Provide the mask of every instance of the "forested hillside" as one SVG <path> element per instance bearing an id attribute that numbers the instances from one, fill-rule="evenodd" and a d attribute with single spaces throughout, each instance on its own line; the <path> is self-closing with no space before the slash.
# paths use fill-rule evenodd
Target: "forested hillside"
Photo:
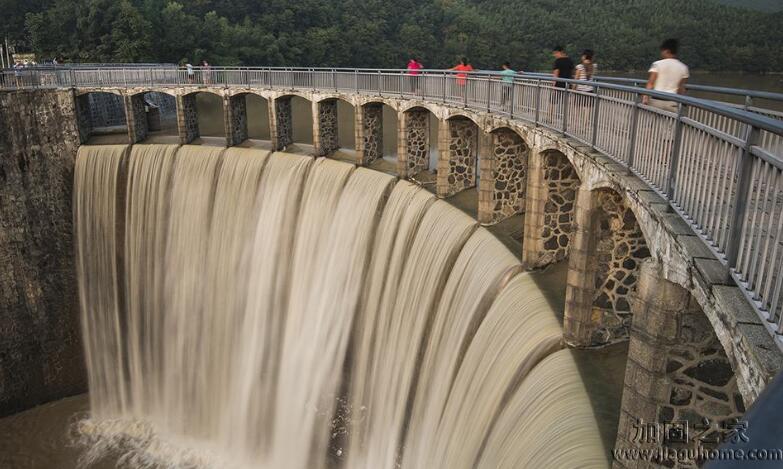
<path id="1" fill-rule="evenodd" d="M 664 37 L 679 37 L 683 44 L 682 58 L 694 69 L 760 71 L 783 71 L 783 29 L 783 13 L 764 13 L 720 5 L 712 0 L 263 0 L 0 0 L 4 18 L 0 26 L 14 39 L 44 57 L 60 56 L 72 61 L 154 61 L 177 62 L 186 59 L 194 63 L 204 58 L 214 65 L 260 64 L 279 65 L 403 67 L 409 53 L 418 56 L 427 67 L 451 66 L 459 56 L 466 55 L 477 67 L 494 68 L 505 59 L 524 69 L 547 69 L 552 45 L 564 44 L 573 55 L 583 48 L 595 48 L 601 68 L 620 70 L 642 69 L 658 56 L 657 46 Z"/>
<path id="2" fill-rule="evenodd" d="M 723 4 L 756 10 L 772 12 L 783 11 L 783 0 L 718 0 Z"/>

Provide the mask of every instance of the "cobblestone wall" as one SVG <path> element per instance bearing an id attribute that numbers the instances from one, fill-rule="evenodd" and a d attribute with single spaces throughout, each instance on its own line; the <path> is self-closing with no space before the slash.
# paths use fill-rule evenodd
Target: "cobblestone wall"
<path id="1" fill-rule="evenodd" d="M 383 105 L 380 103 L 370 103 L 363 106 L 363 133 L 362 131 L 364 154 L 364 164 L 368 164 L 378 159 L 383 157 Z"/>
<path id="2" fill-rule="evenodd" d="M 576 172 L 566 156 L 556 151 L 550 151 L 542 155 L 544 179 L 547 189 L 547 200 L 544 208 L 543 247 L 547 255 L 547 262 L 559 262 L 567 257 L 573 233 L 574 214 L 576 194 L 580 181 Z"/>
<path id="3" fill-rule="evenodd" d="M 626 339 L 630 328 L 631 316 L 630 297 L 638 281 L 638 271 L 642 261 L 651 256 L 644 237 L 633 213 L 623 202 L 622 196 L 612 190 L 606 189 L 599 189 L 594 192 L 595 208 L 593 221 L 594 241 L 590 244 L 596 260 L 594 307 L 604 316 L 600 319 L 601 326 L 595 331 L 594 344 L 607 343 Z"/>
<path id="4" fill-rule="evenodd" d="M 69 91 L 38 91 L 0 92 L 0 172 L 0 415 L 16 412 L 45 402 L 85 391 L 86 383 L 78 319 L 78 302 L 73 261 L 72 216 L 72 187 L 74 159 L 79 141 L 74 95 Z"/>
<path id="5" fill-rule="evenodd" d="M 319 155 L 328 155 L 339 149 L 338 132 L 338 124 L 337 103 L 337 99 L 329 99 L 317 103 L 318 117 L 318 134 L 316 138 L 316 146 Z"/>
<path id="6" fill-rule="evenodd" d="M 280 97 L 274 100 L 275 118 L 275 127 L 277 143 L 277 149 L 280 150 L 293 143 L 293 126 L 292 121 L 291 98 L 289 95 L 284 97 Z"/>
<path id="7" fill-rule="evenodd" d="M 639 290 L 633 301 L 633 320 L 616 447 L 633 449 L 666 447 L 678 450 L 694 449 L 697 444 L 706 448 L 714 448 L 727 438 L 745 411 L 734 374 L 724 351 L 710 323 L 692 296 L 685 290 L 660 278 L 657 265 L 649 261 L 644 263 L 640 273 Z M 656 467 L 693 468 L 696 464 L 677 461 L 656 460 L 643 466 L 638 466 L 638 461 L 615 461 L 615 468 L 636 467 Z"/>
<path id="8" fill-rule="evenodd" d="M 148 135 L 149 131 L 146 109 L 145 99 L 143 94 L 128 96 L 130 103 L 132 120 L 129 131 L 132 136 L 132 143 L 135 143 L 145 139 Z"/>
<path id="9" fill-rule="evenodd" d="M 430 114 L 428 110 L 420 108 L 415 108 L 404 112 L 403 119 L 405 120 L 404 129 L 404 151 L 400 153 L 405 157 L 405 169 L 407 176 L 413 176 L 423 170 L 428 169 L 429 164 L 430 144 Z"/>
<path id="10" fill-rule="evenodd" d="M 480 160 L 479 221 L 486 224 L 496 223 L 511 216 L 524 211 L 527 179 L 529 148 L 517 133 L 507 128 L 502 128 L 492 132 L 489 136 L 488 141 L 489 147 L 484 150 L 483 156 Z"/>
<path id="11" fill-rule="evenodd" d="M 226 133 L 227 139 L 227 144 L 230 146 L 239 144 L 248 138 L 248 129 L 247 112 L 246 95 L 240 94 L 228 98 L 224 104 L 225 111 L 227 115 L 226 120 L 229 126 Z"/>
<path id="12" fill-rule="evenodd" d="M 477 125 L 469 119 L 462 117 L 454 117 L 447 120 L 446 136 L 441 136 L 441 140 L 438 173 L 438 195 L 442 197 L 449 196 L 476 185 L 476 171 L 480 131 Z"/>
<path id="13" fill-rule="evenodd" d="M 200 136 L 196 98 L 196 93 L 178 96 L 178 105 L 181 110 L 178 114 L 178 126 L 182 144 L 186 144 L 191 142 Z"/>

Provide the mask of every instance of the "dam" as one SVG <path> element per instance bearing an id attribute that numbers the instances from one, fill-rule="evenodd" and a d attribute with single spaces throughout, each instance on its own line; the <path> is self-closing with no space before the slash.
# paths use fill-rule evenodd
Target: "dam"
<path id="1" fill-rule="evenodd" d="M 73 82 L 47 84 L 43 73 L 34 85 L 0 92 L 5 121 L 2 133 L 4 222 L 9 234 L 1 253 L 14 266 L 3 287 L 27 292 L 6 304 L 15 316 L 9 334 L 14 351 L 2 363 L 15 371 L 2 401 L 7 433 L 26 425 L 24 408 L 89 391 L 89 411 L 66 419 L 82 465 L 124 464 L 128 467 L 413 468 L 632 467 L 618 449 L 676 447 L 672 441 L 637 441 L 638 430 L 686 421 L 718 437 L 702 444 L 711 450 L 772 381 L 781 363 L 777 321 L 779 317 L 781 217 L 780 123 L 759 111 L 731 109 L 709 101 L 682 97 L 677 114 L 647 108 L 631 86 L 607 84 L 594 96 L 569 90 L 556 102 L 542 77 L 519 80 L 509 106 L 491 79 L 478 76 L 466 90 L 452 85 L 449 74 L 424 74 L 417 89 L 406 88 L 405 76 L 382 71 L 213 70 L 209 83 L 188 83 L 172 71 L 87 71 Z M 170 110 L 163 125 L 150 119 L 151 103 Z M 36 342 L 22 337 L 33 330 L 66 335 Z M 23 467 L 29 456 L 9 447 L 9 465 Z M 44 227 L 26 213 L 46 213 Z M 70 303 L 46 311 L 63 294 Z M 210 128 L 207 111 L 223 123 Z M 200 95 L 219 105 L 209 111 Z M 36 323 L 21 319 L 36 311 Z"/>

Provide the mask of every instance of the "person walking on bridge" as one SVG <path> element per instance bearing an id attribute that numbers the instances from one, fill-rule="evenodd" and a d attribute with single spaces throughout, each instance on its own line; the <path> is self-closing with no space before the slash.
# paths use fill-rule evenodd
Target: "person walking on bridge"
<path id="1" fill-rule="evenodd" d="M 565 51 L 564 47 L 560 46 L 553 47 L 553 55 L 555 58 L 552 75 L 556 79 L 573 79 L 574 63 Z M 551 95 L 549 112 L 547 114 L 551 119 L 556 112 L 561 102 L 561 95 L 566 92 L 567 83 L 559 81 L 554 82 L 555 90 L 550 90 Z"/>
<path id="2" fill-rule="evenodd" d="M 410 77 L 411 91 L 414 95 L 418 93 L 418 85 L 419 77 L 421 73 L 420 70 L 424 67 L 415 57 L 411 57 L 407 65 L 407 70 Z"/>
<path id="3" fill-rule="evenodd" d="M 462 57 L 457 65 L 448 70 L 456 71 L 458 72 L 456 75 L 456 81 L 457 89 L 455 94 L 457 94 L 465 98 L 467 97 L 466 93 L 467 93 L 466 87 L 467 82 L 466 78 L 468 73 L 474 70 L 465 57 Z"/>
<path id="4" fill-rule="evenodd" d="M 506 104 L 511 101 L 511 94 L 515 75 L 516 77 L 517 72 L 511 68 L 511 63 L 507 61 L 502 64 L 502 69 L 500 72 L 502 84 L 501 95 L 501 107 L 506 108 Z"/>
<path id="5" fill-rule="evenodd" d="M 685 94 L 685 85 L 689 76 L 689 68 L 682 62 L 678 58 L 679 41 L 676 39 L 667 39 L 660 46 L 661 55 L 662 59 L 657 61 L 652 64 L 649 70 L 649 77 L 646 88 L 657 91 L 676 94 Z M 665 110 L 672 112 L 677 112 L 678 106 L 676 102 L 657 99 L 652 99 L 648 96 L 643 96 L 643 103 Z"/>

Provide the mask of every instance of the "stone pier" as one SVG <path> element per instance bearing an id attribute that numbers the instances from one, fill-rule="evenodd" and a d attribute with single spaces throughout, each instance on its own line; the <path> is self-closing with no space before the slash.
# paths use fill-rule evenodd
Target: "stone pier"
<path id="1" fill-rule="evenodd" d="M 643 235 L 632 211 L 624 202 L 622 196 L 610 189 L 603 188 L 590 191 L 581 187 L 577 195 L 574 239 L 570 250 L 564 326 L 566 340 L 570 345 L 580 347 L 603 345 L 627 339 L 631 320 L 629 296 L 637 285 L 639 264 L 650 255 Z"/>
<path id="2" fill-rule="evenodd" d="M 362 106 L 355 106 L 356 123 L 355 128 L 358 136 L 356 136 L 359 161 L 365 166 L 383 157 L 383 103 L 369 103 Z"/>
<path id="3" fill-rule="evenodd" d="M 642 263 L 637 290 L 632 299 L 633 322 L 631 330 L 616 448 L 646 449 L 669 448 L 674 450 L 693 449 L 698 444 L 706 448 L 714 448 L 745 410 L 733 370 L 710 323 L 698 304 L 687 290 L 663 278 L 660 265 L 650 259 Z M 670 461 L 625 461 L 615 460 L 614 468 L 693 467 Z"/>
<path id="4" fill-rule="evenodd" d="M 540 267 L 566 259 L 574 232 L 574 218 L 576 197 L 581 182 L 575 170 L 565 155 L 557 151 L 545 151 L 535 150 L 530 153 L 527 176 L 528 180 L 526 195 L 525 222 L 522 262 L 529 269 Z"/>
<path id="5" fill-rule="evenodd" d="M 313 102 L 313 143 L 315 150 L 316 156 L 327 156 L 339 149 L 338 134 L 338 126 L 337 103 L 337 99 L 326 99 L 318 102 Z"/>
<path id="6" fill-rule="evenodd" d="M 248 139 L 248 126 L 247 117 L 246 94 L 238 94 L 233 96 L 227 96 L 223 98 L 224 126 L 227 146 L 232 146 L 237 145 Z"/>
<path id="7" fill-rule="evenodd" d="M 177 95 L 177 121 L 179 138 L 181 144 L 188 144 L 192 142 L 200 136 L 198 121 L 196 98 L 196 93 Z"/>
<path id="8" fill-rule="evenodd" d="M 398 114 L 398 174 L 401 178 L 412 177 L 423 170 L 428 169 L 430 148 L 430 114 L 428 110 L 421 108 L 413 108 Z"/>
<path id="9" fill-rule="evenodd" d="M 274 97 L 268 107 L 270 131 L 270 139 L 275 150 L 281 150 L 293 143 L 293 131 L 291 101 L 291 96 Z"/>
<path id="10" fill-rule="evenodd" d="M 481 136 L 482 147 L 480 151 L 479 168 L 480 173 L 479 184 L 478 221 L 483 224 L 493 224 L 524 211 L 527 180 L 527 170 L 529 149 L 520 136 L 515 132 L 507 128 L 502 128 Z"/>
<path id="11" fill-rule="evenodd" d="M 139 142 L 147 138 L 149 131 L 146 109 L 146 104 L 144 98 L 144 92 L 131 95 L 127 94 L 123 96 L 125 107 L 127 126 L 128 130 L 129 142 L 132 144 Z"/>
<path id="12" fill-rule="evenodd" d="M 83 94 L 75 96 L 75 107 L 76 119 L 80 143 L 86 143 L 88 140 L 92 132 L 92 121 L 90 113 L 90 103 L 88 94 Z"/>
<path id="13" fill-rule="evenodd" d="M 440 122 L 439 129 L 439 153 L 437 175 L 437 196 L 442 197 L 448 197 L 469 188 L 476 186 L 476 170 L 478 154 L 480 130 L 474 122 L 467 118 L 456 116 Z"/>

